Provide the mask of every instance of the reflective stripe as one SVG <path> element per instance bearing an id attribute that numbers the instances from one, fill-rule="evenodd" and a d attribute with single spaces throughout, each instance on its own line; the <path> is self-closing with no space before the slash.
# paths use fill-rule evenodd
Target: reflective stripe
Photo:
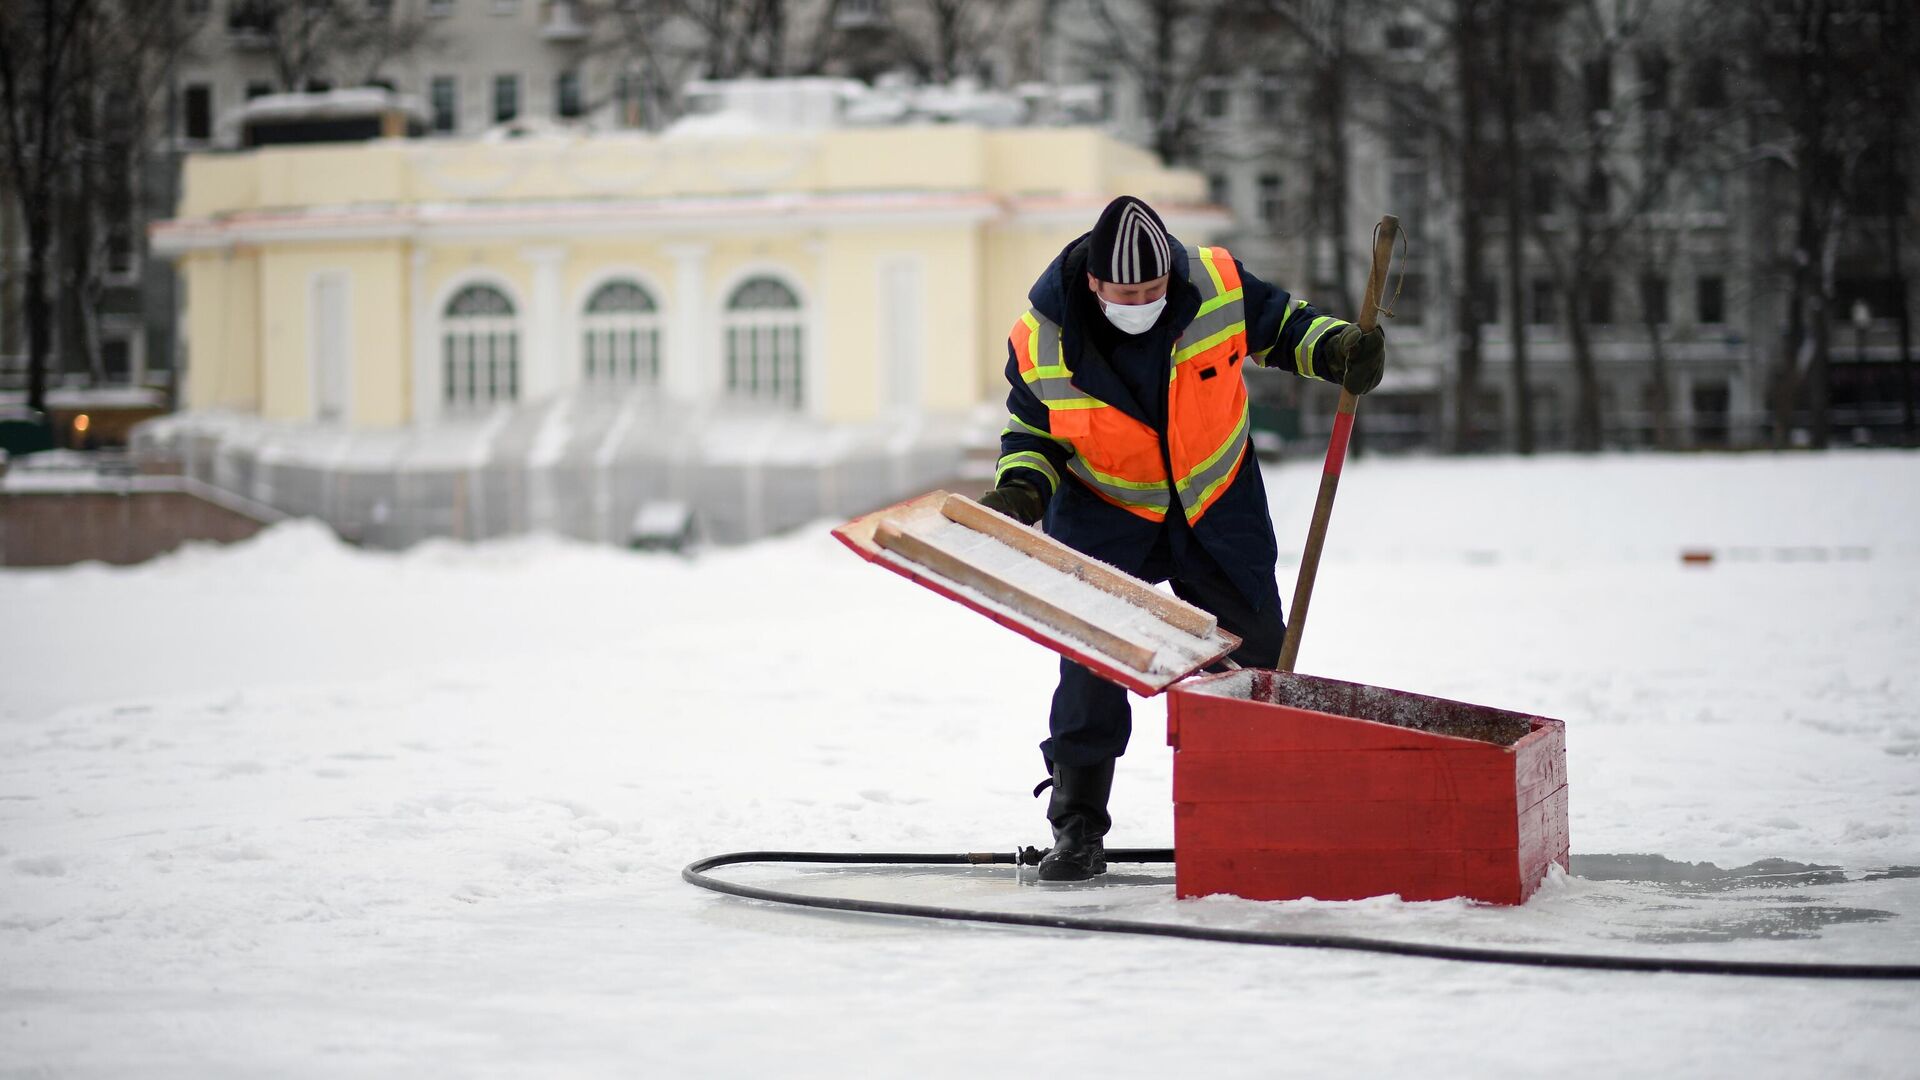
<path id="1" fill-rule="evenodd" d="M 1046 476 L 1056 490 L 1059 485 L 1060 479 L 1058 473 L 1045 456 L 1037 451 L 1021 451 L 1005 455 L 998 460 L 995 478 L 996 487 L 1000 482 L 1005 473 L 1014 468 L 1030 468 Z"/>
<path id="2" fill-rule="evenodd" d="M 1242 290 L 1235 290 L 1218 298 L 1219 306 L 1196 317 L 1183 332 L 1181 345 L 1175 355 L 1175 363 L 1183 362 L 1237 335 L 1244 335 L 1246 329 Z"/>
<path id="3" fill-rule="evenodd" d="M 1163 517 L 1171 504 L 1166 482 L 1162 480 L 1147 482 L 1126 481 L 1097 472 L 1087 465 L 1083 457 L 1077 454 L 1068 462 L 1069 470 L 1096 492 L 1109 500 L 1128 508 L 1147 512 L 1156 517 Z"/>
<path id="4" fill-rule="evenodd" d="M 1320 378 L 1313 373 L 1312 358 L 1315 346 L 1327 332 L 1337 326 L 1346 326 L 1344 321 L 1328 316 L 1318 316 L 1311 324 L 1295 350 L 1295 367 L 1298 374 L 1310 378 Z"/>
<path id="5" fill-rule="evenodd" d="M 1217 491 L 1235 475 L 1248 442 L 1250 411 L 1243 407 L 1241 418 L 1234 431 L 1214 453 L 1200 463 L 1177 485 L 1185 511 L 1190 521 L 1196 519 L 1210 503 Z"/>
<path id="6" fill-rule="evenodd" d="M 1026 433 L 1040 437 L 1066 447 L 1071 445 L 1069 441 L 1054 435 L 1050 432 L 1026 423 L 1018 417 L 1010 415 L 1008 425 L 1001 434 Z"/>
<path id="7" fill-rule="evenodd" d="M 1268 361 L 1269 355 L 1284 336 L 1285 329 L 1293 316 L 1308 305 L 1304 299 L 1295 299 L 1290 301 L 1283 315 L 1280 326 L 1276 334 L 1274 344 L 1265 349 L 1253 354 L 1256 360 L 1265 365 Z"/>

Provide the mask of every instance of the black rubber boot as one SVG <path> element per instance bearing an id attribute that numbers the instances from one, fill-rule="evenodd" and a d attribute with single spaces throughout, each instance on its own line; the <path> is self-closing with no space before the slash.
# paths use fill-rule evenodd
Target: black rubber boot
<path id="1" fill-rule="evenodd" d="M 1037 873 L 1038 880 L 1056 882 L 1084 881 L 1107 871 L 1103 839 L 1112 824 L 1107 808 L 1115 764 L 1109 760 L 1094 766 L 1071 766 L 1055 763 L 1053 773 L 1053 788 L 1048 810 L 1054 838 L 1053 848 L 1040 861 Z"/>

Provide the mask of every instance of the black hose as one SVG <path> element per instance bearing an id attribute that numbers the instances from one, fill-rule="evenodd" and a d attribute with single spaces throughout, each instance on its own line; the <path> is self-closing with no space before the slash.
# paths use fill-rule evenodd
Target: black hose
<path id="1" fill-rule="evenodd" d="M 750 899 L 839 911 L 1092 932 L 1119 933 L 1243 944 L 1347 950 L 1458 961 L 1596 970 L 1742 976 L 1900 980 L 1920 979 L 1920 964 L 1840 964 L 1613 956 L 1441 945 L 1349 936 L 1231 929 L 1081 916 L 1003 912 L 804 894 L 740 884 L 709 876 L 708 870 L 742 863 L 796 863 L 850 865 L 1025 865 L 1037 861 L 1039 852 L 1030 847 L 1018 852 L 972 853 L 867 853 L 768 851 L 735 852 L 702 858 L 683 868 L 682 879 L 700 888 Z M 1171 849 L 1118 849 L 1106 852 L 1109 863 L 1171 863 Z"/>

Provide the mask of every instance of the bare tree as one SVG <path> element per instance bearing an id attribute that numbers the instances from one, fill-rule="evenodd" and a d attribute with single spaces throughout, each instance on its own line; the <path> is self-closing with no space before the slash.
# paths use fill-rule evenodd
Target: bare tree
<path id="1" fill-rule="evenodd" d="M 294 92 L 323 81 L 363 86 L 377 77 L 383 64 L 431 44 L 432 22 L 409 5 L 367 3 L 363 0 L 232 0 L 227 15 L 229 28 L 264 45 L 281 89 Z"/>
<path id="2" fill-rule="evenodd" d="M 76 148 L 68 133 L 75 88 L 72 73 L 81 64 L 87 28 L 96 13 L 90 0 L 42 0 L 37 4 L 0 4 L 0 120 L 8 183 L 18 203 L 28 245 L 23 304 L 28 340 L 28 407 L 44 413 L 47 365 L 53 334 L 53 305 L 49 291 L 51 259 L 62 192 Z"/>
<path id="3" fill-rule="evenodd" d="M 1130 71 L 1141 96 L 1143 111 L 1150 130 L 1150 146 L 1164 161 L 1190 163 L 1198 150 L 1198 111 L 1194 104 L 1203 82 L 1232 67 L 1262 35 L 1248 33 L 1252 19 L 1244 7 L 1219 0 L 1149 0 L 1121 5 L 1107 0 L 1088 0 L 1093 33 L 1080 38 L 1081 47 L 1096 56 L 1101 67 L 1118 67 Z"/>
<path id="4" fill-rule="evenodd" d="M 1860 75 L 1876 66 L 1886 25 L 1876 0 L 1767 0 L 1758 4 L 1719 0 L 1716 15 L 1735 31 L 1737 47 L 1731 54 L 1742 75 L 1743 102 L 1756 135 L 1755 153 L 1763 186 L 1784 185 L 1792 229 L 1783 261 L 1787 288 L 1787 324 L 1768 379 L 1772 440 L 1779 447 L 1791 441 L 1796 411 L 1804 400 L 1809 411 L 1812 445 L 1826 446 L 1830 438 L 1828 376 L 1836 302 L 1835 267 L 1850 210 L 1868 165 L 1870 151 L 1883 122 L 1875 113 L 1870 89 Z M 1903 77 L 1911 79 L 1911 56 L 1893 61 L 1904 66 Z"/>
<path id="5" fill-rule="evenodd" d="M 924 80 L 944 83 L 964 75 L 978 75 L 987 57 L 1012 29 L 1011 10 L 1015 0 L 905 0 L 892 6 L 892 37 L 905 64 Z"/>
<path id="6" fill-rule="evenodd" d="M 1554 207 L 1536 206 L 1531 221 L 1533 238 L 1559 304 L 1574 374 L 1572 449 L 1591 452 L 1602 444 L 1601 394 L 1591 335 L 1598 304 L 1612 305 L 1614 281 L 1609 271 L 1634 230 L 1669 191 L 1692 143 L 1681 135 L 1687 128 L 1667 119 L 1672 113 L 1643 110 L 1633 96 L 1619 91 L 1627 64 L 1670 35 L 1665 18 L 1685 15 L 1674 3 L 1654 0 L 1580 0 L 1567 11 L 1567 40 L 1575 46 L 1560 57 L 1559 75 L 1580 89 L 1534 127 L 1530 156 L 1537 164 L 1543 194 L 1551 191 Z"/>

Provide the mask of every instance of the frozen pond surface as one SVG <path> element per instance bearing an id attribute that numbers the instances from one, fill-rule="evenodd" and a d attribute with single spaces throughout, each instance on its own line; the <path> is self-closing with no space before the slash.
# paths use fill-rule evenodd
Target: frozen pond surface
<path id="1" fill-rule="evenodd" d="M 1037 750 L 1056 669 L 1053 654 L 846 553 L 822 525 L 794 537 L 680 561 L 541 539 L 372 554 L 295 523 L 233 548 L 188 550 L 139 568 L 0 572 L 0 1076 L 976 1076 L 1004 1071 L 1122 1076 L 1422 1075 L 1911 1076 L 1920 1054 L 1920 989 L 1910 984 L 1651 976 L 1451 964 L 1386 956 L 823 917 L 712 895 L 678 879 L 696 857 L 746 849 L 965 851 L 1044 843 Z M 1310 673 L 1553 717 L 1566 722 L 1573 852 L 1646 853 L 1731 869 L 1772 858 L 1862 871 L 1920 862 L 1920 455 L 1860 455 L 1355 462 L 1345 472 L 1299 667 Z M 1089 896 L 1015 887 L 1002 875 L 816 875 L 821 884 L 1424 939 L 1805 960 L 1916 960 L 1914 879 L 1813 878 L 1747 889 L 1645 884 L 1653 865 L 1582 862 L 1519 911 L 1458 903 L 1170 901 L 1162 866 Z M 1114 847 L 1170 846 L 1170 754 L 1160 701 L 1136 702 L 1134 740 L 1116 778 Z M 1268 472 L 1283 550 L 1298 550 L 1318 481 L 1317 460 Z M 1682 565 L 1688 547 L 1721 553 L 1710 566 Z"/>

